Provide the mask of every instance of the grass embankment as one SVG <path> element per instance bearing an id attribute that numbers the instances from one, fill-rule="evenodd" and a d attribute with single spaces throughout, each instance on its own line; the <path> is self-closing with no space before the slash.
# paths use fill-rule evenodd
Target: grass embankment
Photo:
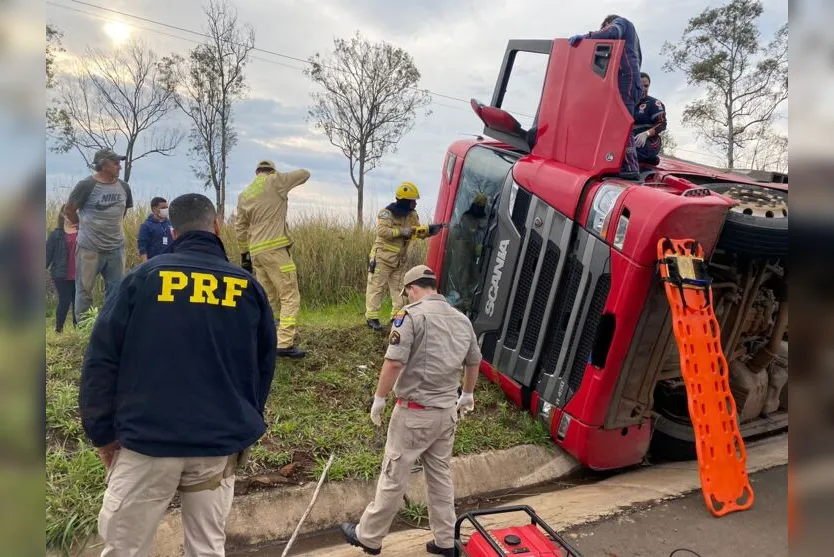
<path id="1" fill-rule="evenodd" d="M 254 449 L 251 460 L 236 487 L 239 492 L 308 480 L 317 477 L 330 453 L 335 451 L 337 458 L 329 473 L 330 480 L 375 478 L 381 463 L 386 429 L 373 426 L 368 417 L 370 402 L 384 355 L 386 336 L 374 333 L 364 326 L 364 301 L 355 293 L 347 302 L 315 310 L 305 309 L 299 317 L 301 345 L 310 352 L 305 361 L 278 361 L 266 414 L 269 431 Z M 95 451 L 84 439 L 77 412 L 79 371 L 89 331 L 89 323 L 74 331 L 69 325 L 61 335 L 54 334 L 52 317 L 47 319 L 47 383 L 46 387 L 47 451 L 47 542 L 50 549 L 68 549 L 73 542 L 95 532 L 105 473 Z M 530 443 L 549 443 L 545 430 L 527 414 L 509 405 L 498 388 L 481 378 L 476 393 L 476 410 L 460 422 L 454 450 L 456 456 Z"/>

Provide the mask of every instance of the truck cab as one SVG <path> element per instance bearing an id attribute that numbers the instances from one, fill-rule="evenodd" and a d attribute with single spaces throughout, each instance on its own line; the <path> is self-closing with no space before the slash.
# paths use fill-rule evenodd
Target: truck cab
<path id="1" fill-rule="evenodd" d="M 750 178 L 668 157 L 641 169 L 640 181 L 623 180 L 617 176 L 633 122 L 616 88 L 622 41 L 586 40 L 572 48 L 565 39 L 509 41 L 490 104 L 472 100 L 472 109 L 484 124 L 484 138 L 456 141 L 447 148 L 434 219 L 450 225 L 430 241 L 427 263 L 438 274 L 440 292 L 472 321 L 483 352 L 482 374 L 502 388 L 508 398 L 543 422 L 554 441 L 587 467 L 604 471 L 641 463 L 652 445 L 657 451 L 684 458 L 694 457 L 694 438 L 670 320 L 670 312 L 657 267 L 657 245 L 660 238 L 693 239 L 701 244 L 709 263 L 716 314 L 722 333 L 722 346 L 730 366 L 730 382 L 739 412 L 742 434 L 761 434 L 787 427 L 787 317 L 785 262 L 787 254 L 787 183 L 761 183 Z M 547 68 L 537 112 L 528 130 L 501 107 L 517 54 L 522 52 L 547 56 Z"/>

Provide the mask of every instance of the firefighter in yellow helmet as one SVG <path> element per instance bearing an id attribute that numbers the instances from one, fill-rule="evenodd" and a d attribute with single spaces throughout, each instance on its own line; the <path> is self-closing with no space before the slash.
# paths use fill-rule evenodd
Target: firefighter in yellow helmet
<path id="1" fill-rule="evenodd" d="M 413 238 L 425 238 L 437 234 L 442 228 L 441 224 L 421 225 L 415 208 L 420 195 L 417 186 L 410 182 L 402 182 L 396 190 L 396 200 L 378 213 L 376 235 L 369 257 L 369 270 L 366 293 L 366 321 L 368 326 L 376 331 L 381 330 L 380 309 L 386 288 L 392 299 L 392 316 L 402 307 L 404 302 L 402 294 L 404 269 L 409 244 Z"/>
<path id="2" fill-rule="evenodd" d="M 292 244 L 287 225 L 288 194 L 292 189 L 305 183 L 310 177 L 310 171 L 299 169 L 284 173 L 277 170 L 273 161 L 264 160 L 257 163 L 255 180 L 239 194 L 235 226 L 238 245 L 240 249 L 243 268 L 254 273 L 266 292 L 273 311 L 280 307 L 280 315 L 278 327 L 278 357 L 302 358 L 307 354 L 295 345 L 297 315 L 300 308 L 300 298 L 295 264 L 288 250 Z"/>

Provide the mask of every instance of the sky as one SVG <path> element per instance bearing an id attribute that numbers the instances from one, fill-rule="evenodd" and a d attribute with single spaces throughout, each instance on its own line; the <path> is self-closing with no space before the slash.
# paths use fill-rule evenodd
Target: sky
<path id="1" fill-rule="evenodd" d="M 231 0 L 241 22 L 254 26 L 257 48 L 272 52 L 253 52 L 246 74 L 250 89 L 246 98 L 233 107 L 239 141 L 230 155 L 226 210 L 230 215 L 238 193 L 251 181 L 256 160 L 273 159 L 281 170 L 301 167 L 312 171 L 311 181 L 290 193 L 291 213 L 323 212 L 338 219 L 355 216 L 356 192 L 349 175 L 347 158 L 306 120 L 314 85 L 302 74 L 303 63 L 278 54 L 304 60 L 315 53 L 331 50 L 334 38 L 350 38 L 357 30 L 370 40 L 385 40 L 410 52 L 421 75 L 419 86 L 434 92 L 429 116 L 419 116 L 412 130 L 401 140 L 396 153 L 389 154 L 366 178 L 366 220 L 392 200 L 395 188 L 403 179 L 416 183 L 422 192 L 418 210 L 426 220 L 432 217 L 446 149 L 453 141 L 482 132 L 482 125 L 465 101 L 473 97 L 489 103 L 508 39 L 556 39 L 596 29 L 606 13 L 619 13 L 632 20 L 639 32 L 644 59 L 642 69 L 652 75 L 651 94 L 666 103 L 670 131 L 678 144 L 677 156 L 711 165 L 722 161 L 696 140 L 692 130 L 681 126 L 681 114 L 686 103 L 701 93 L 687 85 L 684 75 L 663 72 L 662 43 L 678 41 L 690 17 L 724 2 L 687 0 L 660 2 L 648 0 L 586 0 L 582 2 L 556 2 L 552 0 L 423 0 L 419 2 L 399 0 Z M 58 60 L 58 71 L 65 70 L 89 47 L 107 51 L 130 39 L 143 39 L 161 56 L 177 53 L 185 56 L 201 38 L 184 30 L 201 31 L 204 24 L 202 3 L 195 0 L 163 0 L 101 1 L 46 0 L 46 21 L 60 28 L 66 53 Z M 171 157 L 150 156 L 135 163 L 130 184 L 138 201 L 147 203 L 155 194 L 170 198 L 186 192 L 205 191 L 192 173 L 186 140 Z M 520 114 L 534 114 L 543 75 L 544 61 L 534 58 L 518 60 L 504 106 Z M 90 173 L 78 153 L 55 154 L 47 150 L 47 199 L 65 200 L 73 184 Z M 760 26 L 763 43 L 788 19 L 788 4 L 783 0 L 766 0 Z M 188 124 L 181 114 L 173 114 L 162 125 L 187 131 Z M 184 29 L 174 30 L 146 20 L 151 20 Z M 145 20 L 117 14 L 101 8 L 119 11 Z M 522 125 L 530 120 L 519 115 Z"/>

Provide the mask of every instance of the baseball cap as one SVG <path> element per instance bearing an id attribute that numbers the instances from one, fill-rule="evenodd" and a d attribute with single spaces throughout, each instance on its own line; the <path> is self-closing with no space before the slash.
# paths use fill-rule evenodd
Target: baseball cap
<path id="1" fill-rule="evenodd" d="M 424 278 L 437 279 L 435 274 L 427 265 L 417 265 L 406 272 L 404 276 L 404 286 L 402 292 L 403 297 L 407 294 L 406 287 L 419 279 Z"/>
<path id="2" fill-rule="evenodd" d="M 101 149 L 96 152 L 93 159 L 93 164 L 96 165 L 106 160 L 122 161 L 127 159 L 126 157 L 115 153 L 112 149 L 107 148 Z"/>
<path id="3" fill-rule="evenodd" d="M 276 167 L 274 162 L 269 160 L 263 160 L 258 163 L 256 168 L 259 169 L 269 169 L 273 171 L 277 171 Z"/>

